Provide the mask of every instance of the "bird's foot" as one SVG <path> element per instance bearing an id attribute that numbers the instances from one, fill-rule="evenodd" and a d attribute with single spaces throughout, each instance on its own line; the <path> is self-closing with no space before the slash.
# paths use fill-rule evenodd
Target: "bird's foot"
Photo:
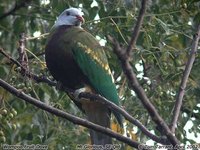
<path id="1" fill-rule="evenodd" d="M 87 92 L 87 90 L 84 86 L 84 88 L 82 88 L 75 90 L 74 95 L 76 101 L 80 101 L 79 95 L 84 92 Z"/>

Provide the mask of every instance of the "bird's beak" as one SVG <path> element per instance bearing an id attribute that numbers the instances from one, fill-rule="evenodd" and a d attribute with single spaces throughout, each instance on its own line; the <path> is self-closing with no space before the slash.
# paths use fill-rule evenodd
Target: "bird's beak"
<path id="1" fill-rule="evenodd" d="M 85 22 L 84 18 L 82 16 L 76 15 L 76 18 L 83 23 Z"/>

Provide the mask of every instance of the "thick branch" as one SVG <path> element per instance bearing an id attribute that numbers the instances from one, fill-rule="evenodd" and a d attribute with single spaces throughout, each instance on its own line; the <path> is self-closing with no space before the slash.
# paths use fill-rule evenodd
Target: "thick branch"
<path id="1" fill-rule="evenodd" d="M 161 127 L 168 139 L 174 146 L 179 143 L 178 139 L 172 134 L 169 128 L 166 123 L 159 114 L 156 109 L 150 101 L 147 96 L 144 90 L 139 83 L 134 72 L 133 71 L 131 66 L 128 60 L 127 59 L 123 60 L 121 58 L 121 62 L 123 70 L 129 82 L 130 87 L 134 90 L 138 97 L 141 101 L 144 106 L 150 115 L 153 121 L 160 127 Z M 117 50 L 115 50 L 116 52 L 117 54 Z M 120 50 L 121 52 L 121 49 Z"/>
<path id="2" fill-rule="evenodd" d="M 102 96 L 89 93 L 82 93 L 78 96 L 81 98 L 84 98 L 92 100 L 97 101 L 106 105 L 106 107 L 109 107 L 110 109 L 115 111 L 119 113 L 124 116 L 124 118 L 131 122 L 133 124 L 137 126 L 143 133 L 156 142 L 163 144 L 169 144 L 166 141 L 166 140 L 160 138 L 155 135 L 154 135 L 140 122 L 136 119 L 134 118 L 127 112 L 126 111 L 115 104 L 109 101 L 103 97 Z"/>
<path id="3" fill-rule="evenodd" d="M 31 0 L 23 0 L 21 3 L 17 4 L 17 1 L 14 7 L 12 9 L 0 16 L 0 20 L 12 14 L 23 7 L 25 7 L 27 3 L 31 2 Z"/>
<path id="4" fill-rule="evenodd" d="M 129 55 L 125 53 L 124 54 L 124 50 L 115 39 L 109 36 L 108 35 L 109 40 L 113 43 L 114 49 L 115 52 L 121 62 L 122 68 L 129 82 L 130 87 L 134 90 L 138 97 L 141 101 L 144 106 L 150 115 L 153 121 L 161 128 L 163 132 L 167 137 L 171 144 L 175 146 L 176 145 L 180 143 L 176 137 L 173 134 L 166 123 L 158 113 L 156 109 L 150 101 L 147 96 L 144 90 L 139 83 L 134 72 L 133 71 L 132 67 L 129 62 Z M 132 44 L 132 48 L 133 46 L 134 48 L 134 43 L 129 42 Z M 133 33 L 132 36 L 135 36 Z M 137 41 L 137 38 L 134 40 Z"/>
<path id="5" fill-rule="evenodd" d="M 92 99 L 97 100 L 102 103 L 103 103 L 107 104 L 110 108 L 117 111 L 123 115 L 126 119 L 138 127 L 143 133 L 156 142 L 164 144 L 166 144 L 166 141 L 160 138 L 155 135 L 154 135 L 144 126 L 137 120 L 130 115 L 124 110 L 118 106 L 102 97 L 101 96 L 88 93 L 82 93 L 80 96 L 84 98 Z M 53 82 L 44 77 L 39 77 L 32 73 L 27 71 L 24 71 L 29 78 L 30 76 L 32 80 L 33 79 L 37 82 L 44 82 L 50 84 L 51 86 L 55 86 L 57 84 Z M 1 48 L 0 49 L 0 53 L 1 53 L 12 62 L 18 66 L 25 70 L 25 69 L 20 63 L 10 56 Z M 64 88 L 65 92 L 67 92 L 69 94 L 70 91 L 67 89 L 66 91 Z"/>
<path id="6" fill-rule="evenodd" d="M 130 52 L 133 46 L 134 47 L 138 37 L 140 26 L 142 22 L 143 14 L 144 16 L 147 0 L 143 0 L 142 2 L 142 6 L 140 10 L 141 20 L 138 21 L 138 28 L 136 24 L 136 26 L 134 30 L 136 30 L 137 35 L 133 32 L 131 40 L 126 52 L 127 52 L 125 55 L 124 50 L 114 38 L 110 37 L 109 38 L 112 42 L 114 46 L 114 50 L 116 54 L 121 62 L 122 68 L 129 82 L 130 87 L 134 90 L 136 94 L 141 101 L 143 105 L 146 109 L 150 115 L 153 121 L 161 128 L 163 132 L 166 136 L 172 145 L 174 146 L 180 143 L 176 137 L 173 134 L 166 123 L 163 119 L 158 113 L 156 109 L 150 101 L 147 96 L 144 90 L 139 83 L 134 72 L 133 71 L 132 67 L 129 62 Z"/>
<path id="7" fill-rule="evenodd" d="M 29 96 L 18 90 L 6 82 L 1 79 L 0 80 L 0 86 L 2 87 L 9 92 L 21 99 L 27 102 L 32 104 L 37 107 L 50 113 L 55 115 L 66 119 L 76 124 L 82 125 L 83 126 L 108 135 L 119 140 L 133 147 L 138 148 L 138 147 L 140 143 L 132 140 L 129 138 L 125 137 L 120 134 L 113 131 L 112 130 L 101 126 L 93 123 L 81 118 L 77 117 L 73 115 L 60 110 L 46 104 L 30 96 Z"/>
<path id="8" fill-rule="evenodd" d="M 145 16 L 147 1 L 149 0 L 142 0 L 141 4 L 141 8 L 138 16 L 137 21 L 134 28 L 131 39 L 127 48 L 126 52 L 129 57 L 131 52 L 131 51 L 135 46 L 137 39 L 139 35 L 140 29 L 143 22 L 144 14 Z"/>
<path id="9" fill-rule="evenodd" d="M 200 26 L 199 24 L 196 34 L 194 36 L 189 57 L 184 71 L 180 86 L 179 91 L 177 95 L 177 96 L 174 109 L 173 112 L 173 116 L 171 124 L 171 129 L 172 133 L 175 133 L 175 130 L 177 126 L 177 123 L 181 108 L 184 94 L 187 82 L 192 68 L 193 64 L 195 60 L 195 56 L 197 52 L 199 39 L 200 39 Z"/>

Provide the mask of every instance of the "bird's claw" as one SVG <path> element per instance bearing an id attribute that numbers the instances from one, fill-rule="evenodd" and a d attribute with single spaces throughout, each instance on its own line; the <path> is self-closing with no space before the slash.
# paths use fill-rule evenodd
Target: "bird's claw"
<path id="1" fill-rule="evenodd" d="M 75 90 L 74 94 L 75 100 L 80 101 L 79 95 L 84 92 L 86 92 L 86 88 L 81 88 L 76 90 Z"/>

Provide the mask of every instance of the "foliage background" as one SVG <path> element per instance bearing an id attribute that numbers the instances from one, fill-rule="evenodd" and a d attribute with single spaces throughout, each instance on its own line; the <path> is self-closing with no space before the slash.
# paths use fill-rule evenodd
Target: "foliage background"
<path id="1" fill-rule="evenodd" d="M 25 5 L 11 14 L 3 18 L 0 17 L 0 46 L 13 57 L 17 60 L 18 56 L 17 48 L 18 48 L 19 35 L 24 32 L 30 38 L 26 43 L 27 52 L 29 57 L 29 66 L 32 72 L 45 76 L 51 77 L 44 65 L 44 48 L 47 36 L 40 36 L 49 32 L 57 16 L 65 9 L 69 7 L 82 7 L 86 22 L 83 27 L 98 38 L 105 47 L 106 52 L 109 59 L 110 66 L 113 71 L 120 97 L 122 106 L 133 116 L 142 122 L 148 129 L 157 134 L 160 134 L 146 111 L 141 104 L 139 99 L 135 95 L 134 91 L 130 90 L 120 67 L 120 63 L 113 52 L 111 44 L 107 39 L 107 35 L 115 37 L 122 46 L 126 47 L 132 33 L 132 28 L 136 20 L 140 6 L 140 1 L 134 0 L 95 0 L 97 1 L 89 0 L 85 1 L 81 0 L 59 0 L 55 1 L 51 0 L 28 0 Z M 190 48 L 193 34 L 200 17 L 200 2 L 197 0 L 159 0 L 153 0 L 148 2 L 148 8 L 137 44 L 137 49 L 133 51 L 131 64 L 148 96 L 166 122 L 170 125 L 174 103 Z M 76 144 L 89 143 L 88 130 L 84 128 L 49 114 L 33 106 L 18 99 L 0 88 L 0 143 L 15 144 L 44 144 L 48 145 L 49 149 L 70 149 L 76 147 Z M 14 86 L 20 89 L 34 97 L 78 116 L 85 117 L 63 92 L 58 91 L 54 88 L 42 83 L 39 84 L 25 77 L 22 77 L 18 72 L 18 68 L 0 54 L 0 77 Z M 188 82 L 182 107 L 180 119 L 176 132 L 178 138 L 184 143 L 197 143 L 188 136 L 185 127 L 186 123 L 190 122 L 189 132 L 197 137 L 200 132 L 200 72 L 200 57 L 198 51 L 194 65 Z M 135 127 L 127 122 L 126 129 L 124 134 L 143 143 L 150 139 L 145 136 Z M 20 0 L 1 0 L 0 5 L 0 14 L 4 14 L 16 6 L 21 4 L 26 1 Z M 40 38 L 32 38 L 38 36 Z"/>

